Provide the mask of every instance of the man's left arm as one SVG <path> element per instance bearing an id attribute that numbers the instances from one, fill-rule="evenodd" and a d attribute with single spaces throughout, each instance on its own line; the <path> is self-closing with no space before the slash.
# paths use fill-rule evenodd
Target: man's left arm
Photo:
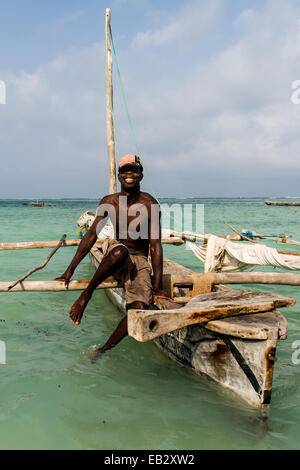
<path id="1" fill-rule="evenodd" d="M 161 240 L 161 216 L 159 204 L 155 200 L 155 203 L 152 202 L 152 209 L 151 211 L 149 232 L 150 254 L 153 272 L 153 276 L 154 290 L 153 295 L 154 299 L 154 303 L 156 303 L 156 298 L 158 297 L 170 299 L 168 298 L 163 290 L 163 252 Z"/>
<path id="2" fill-rule="evenodd" d="M 150 253 L 153 272 L 154 295 L 158 295 L 162 294 L 163 286 L 162 278 L 163 274 L 163 253 L 161 241 L 160 239 L 150 239 Z"/>

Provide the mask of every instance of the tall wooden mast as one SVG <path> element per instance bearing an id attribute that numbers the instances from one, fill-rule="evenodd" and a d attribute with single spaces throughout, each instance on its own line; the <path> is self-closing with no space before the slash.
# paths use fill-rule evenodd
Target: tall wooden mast
<path id="1" fill-rule="evenodd" d="M 111 11 L 108 7 L 106 10 L 105 35 L 106 39 L 106 109 L 107 144 L 109 163 L 109 190 L 110 194 L 116 193 L 117 188 L 116 179 L 116 172 L 115 149 L 114 131 L 113 112 L 113 95 L 112 72 L 112 59 L 111 38 L 110 31 Z"/>

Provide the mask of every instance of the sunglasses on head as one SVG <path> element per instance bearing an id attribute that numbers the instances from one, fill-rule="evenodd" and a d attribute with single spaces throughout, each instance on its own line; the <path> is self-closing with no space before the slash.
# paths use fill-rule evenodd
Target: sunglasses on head
<path id="1" fill-rule="evenodd" d="M 131 171 L 135 173 L 140 173 L 141 171 L 140 165 L 139 164 L 131 163 L 132 164 L 125 165 L 118 169 L 120 174 L 124 174 L 129 171 Z"/>

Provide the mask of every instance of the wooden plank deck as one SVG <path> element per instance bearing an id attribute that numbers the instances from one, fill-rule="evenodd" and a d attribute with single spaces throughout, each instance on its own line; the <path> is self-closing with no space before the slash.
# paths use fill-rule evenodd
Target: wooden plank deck
<path id="1" fill-rule="evenodd" d="M 215 292 L 199 295 L 195 297 L 184 307 L 179 309 L 151 311 L 147 310 L 128 310 L 128 331 L 130 336 L 141 342 L 149 341 L 159 336 L 193 324 L 204 324 L 215 320 L 242 315 L 272 311 L 277 308 L 282 307 L 291 306 L 295 304 L 295 298 L 259 292 L 236 290 L 230 290 L 221 292 Z"/>

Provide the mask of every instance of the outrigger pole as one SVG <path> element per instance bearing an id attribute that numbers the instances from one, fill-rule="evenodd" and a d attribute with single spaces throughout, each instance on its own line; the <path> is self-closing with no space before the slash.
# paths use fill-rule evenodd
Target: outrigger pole
<path id="1" fill-rule="evenodd" d="M 250 272 L 252 273 L 241 272 L 235 273 L 196 273 L 190 276 L 171 275 L 171 277 L 167 274 L 163 276 L 163 281 L 167 292 L 173 298 L 173 287 L 190 287 L 193 295 L 190 297 L 174 297 L 174 301 L 180 303 L 185 303 L 191 300 L 194 295 L 211 292 L 213 285 L 236 284 L 266 284 L 281 285 L 300 286 L 300 274 L 284 273 Z M 0 292 L 49 291 L 62 291 L 85 290 L 91 280 L 77 280 L 71 281 L 66 288 L 64 281 L 49 280 L 39 281 L 19 281 L 17 285 L 10 289 L 13 281 L 0 282 Z M 108 278 L 105 282 L 98 286 L 98 289 L 103 289 L 117 287 L 121 287 L 121 284 L 116 281 L 112 278 Z"/>
<path id="2" fill-rule="evenodd" d="M 116 174 L 115 148 L 114 129 L 113 102 L 112 64 L 111 34 L 110 22 L 111 20 L 111 11 L 108 7 L 106 10 L 105 34 L 106 42 L 106 75 L 105 73 L 106 81 L 106 118 L 107 140 L 107 144 L 109 163 L 109 191 L 111 195 L 117 192 Z"/>

